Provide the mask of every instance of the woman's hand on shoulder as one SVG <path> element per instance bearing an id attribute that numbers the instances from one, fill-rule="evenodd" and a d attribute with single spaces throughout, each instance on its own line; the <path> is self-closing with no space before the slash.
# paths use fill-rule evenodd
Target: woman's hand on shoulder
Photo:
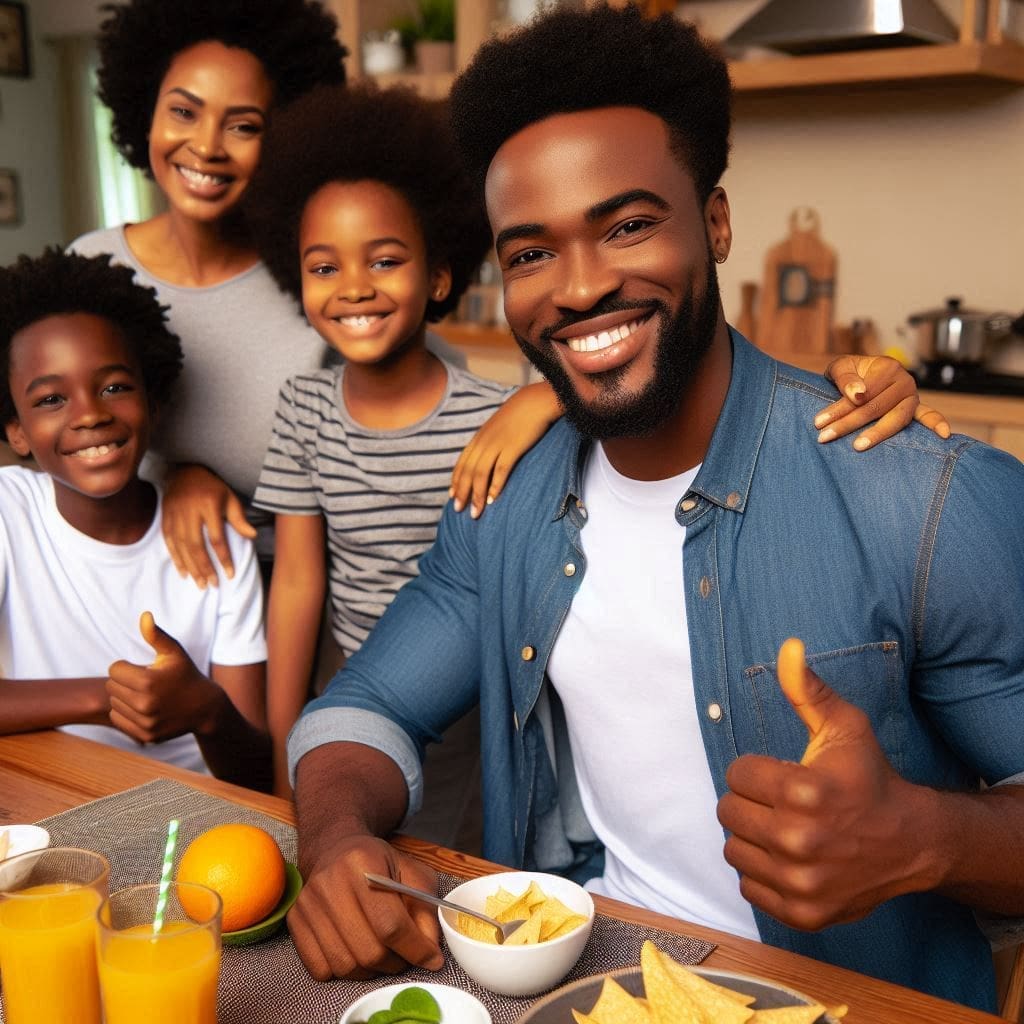
<path id="1" fill-rule="evenodd" d="M 500 408 L 483 424 L 460 455 L 453 472 L 449 496 L 454 499 L 455 510 L 460 512 L 469 504 L 471 517 L 476 518 L 498 497 L 518 460 L 542 438 L 551 425 L 562 415 L 562 410 L 548 382 L 538 382 L 524 387 L 510 396 Z"/>
<path id="2" fill-rule="evenodd" d="M 217 573 L 205 543 L 206 538 L 229 579 L 234 571 L 224 523 L 230 524 L 240 535 L 253 539 L 256 535 L 256 529 L 246 520 L 242 503 L 224 481 L 203 466 L 187 464 L 178 466 L 168 477 L 163 500 L 162 531 L 173 562 L 182 576 L 190 575 L 201 589 L 218 583 Z"/>
<path id="3" fill-rule="evenodd" d="M 814 424 L 819 430 L 818 442 L 827 443 L 861 429 L 852 446 L 858 451 L 865 451 L 902 430 L 913 420 L 917 420 L 943 438 L 948 438 L 951 432 L 949 424 L 941 412 L 920 402 L 915 379 L 898 361 L 888 356 L 868 356 L 842 355 L 833 360 L 824 373 L 844 396 L 824 409 L 815 417 Z"/>

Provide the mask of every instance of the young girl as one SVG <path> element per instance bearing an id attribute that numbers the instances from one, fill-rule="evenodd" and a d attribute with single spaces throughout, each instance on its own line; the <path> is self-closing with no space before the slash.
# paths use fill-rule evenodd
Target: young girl
<path id="1" fill-rule="evenodd" d="M 261 168 L 252 185 L 247 210 L 266 263 L 283 288 L 301 300 L 308 322 L 344 359 L 343 365 L 293 377 L 283 388 L 254 504 L 275 514 L 276 552 L 268 609 L 269 713 L 274 738 L 277 788 L 287 792 L 284 742 L 306 699 L 324 593 L 329 585 L 332 633 L 346 656 L 357 650 L 403 583 L 416 574 L 418 558 L 433 541 L 457 456 L 511 391 L 436 358 L 425 346 L 426 325 L 453 310 L 485 254 L 490 237 L 482 204 L 461 170 L 442 109 L 407 90 L 319 88 L 279 113 L 267 136 Z M 471 786 L 479 745 L 475 722 L 464 720 L 428 760 L 456 758 L 451 790 L 434 782 L 434 807 L 446 821 L 436 832 L 419 819 L 419 833 L 450 846 L 457 843 L 458 805 Z M 527 388 L 517 402 L 538 404 L 537 429 L 516 439 L 519 457 L 560 413 L 547 384 Z"/>

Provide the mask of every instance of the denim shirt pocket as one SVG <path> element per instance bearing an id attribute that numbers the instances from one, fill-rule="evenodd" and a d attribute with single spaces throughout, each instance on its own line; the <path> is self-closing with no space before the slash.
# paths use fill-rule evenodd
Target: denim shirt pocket
<path id="1" fill-rule="evenodd" d="M 809 667 L 828 685 L 845 700 L 859 708 L 868 715 L 874 732 L 895 770 L 903 773 L 903 731 L 901 720 L 906 711 L 906 696 L 899 644 L 895 641 L 881 641 L 820 652 L 808 652 L 806 658 Z M 755 732 L 763 754 L 792 761 L 799 761 L 808 743 L 807 729 L 783 693 L 777 677 L 777 662 L 752 665 L 743 671 L 752 705 Z"/>

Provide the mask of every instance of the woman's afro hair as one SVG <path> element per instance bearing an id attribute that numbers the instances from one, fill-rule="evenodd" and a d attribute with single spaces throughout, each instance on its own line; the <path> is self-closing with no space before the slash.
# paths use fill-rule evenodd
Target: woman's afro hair
<path id="1" fill-rule="evenodd" d="M 468 178 L 451 135 L 445 104 L 425 99 L 407 87 L 380 89 L 368 82 L 348 87 L 318 87 L 285 109 L 276 111 L 265 136 L 260 163 L 243 201 L 246 220 L 253 233 L 258 251 L 281 288 L 301 301 L 301 280 L 298 236 L 303 211 L 310 198 L 325 185 L 334 182 L 376 181 L 392 188 L 405 198 L 420 222 L 431 267 L 447 265 L 452 273 L 452 290 L 443 301 L 429 300 L 425 318 L 435 322 L 454 309 L 486 254 L 491 238 L 481 195 Z"/>
<path id="2" fill-rule="evenodd" d="M 344 47 L 336 40 L 336 20 L 314 0 L 129 0 L 127 4 L 103 6 L 111 14 L 101 25 L 99 48 L 98 95 L 113 113 L 113 141 L 128 163 L 149 173 L 148 135 L 161 81 L 174 57 L 195 44 L 212 40 L 251 52 L 261 63 L 274 87 L 274 104 L 289 102 L 319 83 L 344 83 Z"/>
<path id="3" fill-rule="evenodd" d="M 3 369 L 0 385 L 0 424 L 6 424 L 17 416 L 9 385 L 11 343 L 16 333 L 50 316 L 85 312 L 109 321 L 121 331 L 139 361 L 149 402 L 154 406 L 164 405 L 182 368 L 182 351 L 178 337 L 167 328 L 165 309 L 157 300 L 155 290 L 135 283 L 132 269 L 113 263 L 110 255 L 88 257 L 49 247 L 37 259 L 22 254 L 14 264 L 0 269 L 0 363 Z"/>
<path id="4" fill-rule="evenodd" d="M 731 89 L 726 63 L 714 47 L 702 39 L 694 27 L 668 14 L 648 19 L 633 5 L 620 9 L 601 3 L 586 11 L 557 10 L 508 35 L 486 42 L 452 88 L 451 105 L 455 135 L 475 180 L 481 188 L 491 159 L 504 142 L 522 129 L 552 115 L 613 106 L 635 106 L 656 114 L 668 124 L 672 148 L 694 179 L 701 201 L 708 196 L 726 170 L 729 148 Z"/>

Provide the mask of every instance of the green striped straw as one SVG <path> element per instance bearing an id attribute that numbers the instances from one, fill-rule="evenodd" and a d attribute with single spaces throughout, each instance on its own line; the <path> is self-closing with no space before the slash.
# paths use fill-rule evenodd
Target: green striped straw
<path id="1" fill-rule="evenodd" d="M 162 867 L 153 924 L 153 936 L 158 935 L 162 928 L 167 899 L 167 894 L 171 880 L 173 860 L 180 821 L 176 819 L 171 819 L 168 825 L 167 838 L 164 851 Z"/>

